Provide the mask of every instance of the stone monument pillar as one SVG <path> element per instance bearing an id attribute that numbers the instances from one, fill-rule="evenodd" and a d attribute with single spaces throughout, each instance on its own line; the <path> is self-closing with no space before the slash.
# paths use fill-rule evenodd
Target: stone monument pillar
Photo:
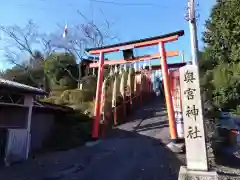
<path id="1" fill-rule="evenodd" d="M 184 135 L 186 147 L 186 153 L 187 167 L 181 167 L 179 174 L 179 180 L 217 180 L 217 172 L 209 170 L 206 147 L 204 126 L 203 122 L 202 107 L 199 79 L 198 67 L 195 65 L 186 65 L 180 69 L 180 80 L 182 103 L 182 109 L 184 125 Z"/>

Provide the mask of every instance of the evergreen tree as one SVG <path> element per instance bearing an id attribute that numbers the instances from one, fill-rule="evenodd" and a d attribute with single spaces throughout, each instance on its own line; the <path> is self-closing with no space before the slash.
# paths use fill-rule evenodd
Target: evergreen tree
<path id="1" fill-rule="evenodd" d="M 240 94 L 240 7 L 240 0 L 217 0 L 216 5 L 213 7 L 210 18 L 206 21 L 206 31 L 205 29 L 203 40 L 206 44 L 204 55 L 205 56 L 201 56 L 202 59 L 200 63 L 201 73 L 203 81 L 203 87 L 207 90 L 211 97 L 215 105 L 222 108 L 233 109 L 235 110 L 238 109 Z"/>

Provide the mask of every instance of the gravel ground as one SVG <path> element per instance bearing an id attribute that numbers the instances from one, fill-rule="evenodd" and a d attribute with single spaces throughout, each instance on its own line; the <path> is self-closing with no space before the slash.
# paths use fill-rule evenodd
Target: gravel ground
<path id="1" fill-rule="evenodd" d="M 219 180 L 230 180 L 228 179 L 235 180 L 239 180 L 240 178 L 240 149 L 237 145 L 235 148 L 231 148 L 225 149 L 225 151 L 215 159 L 214 154 L 213 156 L 213 151 L 211 147 L 209 139 L 210 141 L 212 134 L 213 130 L 214 131 L 213 127 L 214 128 L 213 124 L 209 121 L 205 120 L 205 125 L 207 132 L 206 131 L 207 135 L 208 144 L 207 142 L 208 157 L 209 163 L 211 167 L 217 171 L 219 176 Z"/>
<path id="2" fill-rule="evenodd" d="M 166 117 L 166 112 L 163 106 L 158 102 L 153 102 L 150 106 L 146 106 L 142 109 L 136 112 L 130 119 L 134 121 L 121 125 L 113 130 L 109 137 L 103 140 L 87 146 L 61 152 L 49 153 L 29 160 L 20 164 L 16 164 L 10 167 L 0 169 L 0 179 L 9 180 L 69 180 L 73 179 L 90 180 L 108 179 L 113 180 L 177 180 L 180 166 L 184 164 L 185 159 L 184 155 L 177 155 L 173 153 L 165 146 L 169 140 L 168 123 Z M 224 166 L 213 166 L 221 173 L 220 180 L 234 179 L 240 179 L 240 177 L 235 175 L 240 174 L 239 169 L 231 168 L 227 168 Z"/>
<path id="3" fill-rule="evenodd" d="M 57 179 L 66 180 L 74 179 L 89 180 L 107 179 L 118 180 L 157 180 L 161 179 L 172 180 L 177 180 L 178 172 L 181 163 L 175 158 L 173 154 L 157 142 L 154 140 L 148 138 L 134 137 L 129 138 L 118 138 L 110 140 L 106 140 L 92 147 L 88 147 L 76 149 L 67 152 L 63 152 L 46 156 L 35 160 L 30 161 L 21 165 L 17 165 L 0 171 L 0 179 L 19 180 L 53 180 Z"/>
<path id="4" fill-rule="evenodd" d="M 219 180 L 230 180 L 228 179 L 235 180 L 239 180 L 240 178 L 240 149 L 238 148 L 237 147 L 235 151 L 232 156 L 228 155 L 229 156 L 223 155 L 225 156 L 221 158 L 220 157 L 218 161 L 221 161 L 218 164 L 214 163 L 212 163 L 212 165 L 217 171 L 219 175 Z"/>

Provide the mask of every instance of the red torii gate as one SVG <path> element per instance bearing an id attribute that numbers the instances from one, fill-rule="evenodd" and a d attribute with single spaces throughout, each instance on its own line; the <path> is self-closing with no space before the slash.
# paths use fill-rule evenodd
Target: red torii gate
<path id="1" fill-rule="evenodd" d="M 85 50 L 90 54 L 95 55 L 99 54 L 99 63 L 93 63 L 88 67 L 98 67 L 98 75 L 96 95 L 94 118 L 93 128 L 92 135 L 93 138 L 98 138 L 99 133 L 100 111 L 101 99 L 103 79 L 103 75 L 104 65 L 107 64 L 111 65 L 115 64 L 119 64 L 130 63 L 139 61 L 150 60 L 160 58 L 161 60 L 161 67 L 163 76 L 164 88 L 166 102 L 169 122 L 170 134 L 173 141 L 177 140 L 177 134 L 176 130 L 174 112 L 172 100 L 168 70 L 167 57 L 177 56 L 179 52 L 175 51 L 171 52 L 166 52 L 165 47 L 165 43 L 177 41 L 179 37 L 184 35 L 184 31 L 183 30 L 172 33 L 154 37 L 133 41 L 106 46 L 97 48 L 87 49 Z M 151 55 L 147 55 L 133 58 L 125 60 L 126 59 L 118 60 L 104 61 L 104 54 L 113 52 L 117 52 L 123 50 L 144 47 L 151 46 L 158 45 L 159 47 L 159 53 Z M 180 67 L 182 66 L 177 66 Z"/>

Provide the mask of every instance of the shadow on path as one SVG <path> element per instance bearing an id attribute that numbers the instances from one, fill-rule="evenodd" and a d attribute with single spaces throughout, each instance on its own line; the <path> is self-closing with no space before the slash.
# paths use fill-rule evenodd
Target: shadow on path
<path id="1" fill-rule="evenodd" d="M 136 127 L 134 127 L 134 132 L 149 131 L 147 130 L 160 129 L 166 127 L 168 127 L 169 126 L 168 121 L 161 121 L 163 122 L 158 122 L 145 125 Z"/>

